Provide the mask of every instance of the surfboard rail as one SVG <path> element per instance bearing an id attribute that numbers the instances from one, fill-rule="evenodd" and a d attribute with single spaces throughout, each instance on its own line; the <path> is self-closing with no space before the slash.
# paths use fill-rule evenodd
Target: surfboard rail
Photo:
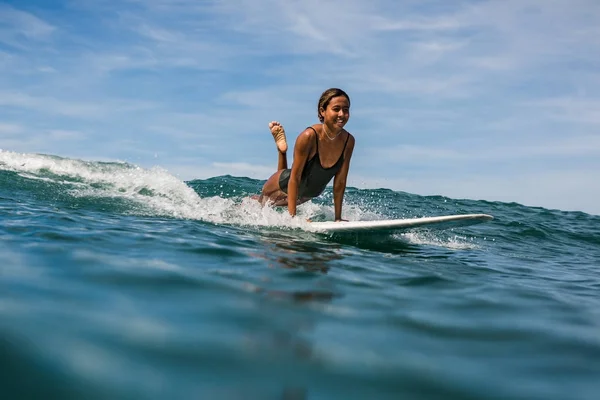
<path id="1" fill-rule="evenodd" d="M 406 230 L 418 228 L 429 229 L 445 229 L 468 226 L 477 224 L 492 220 L 494 217 L 487 214 L 460 214 L 456 215 L 450 215 L 402 219 L 359 221 L 346 221 L 336 222 L 332 221 L 320 222 L 313 222 L 309 224 L 309 229 L 314 232 L 320 233 L 359 232 L 381 232 Z"/>

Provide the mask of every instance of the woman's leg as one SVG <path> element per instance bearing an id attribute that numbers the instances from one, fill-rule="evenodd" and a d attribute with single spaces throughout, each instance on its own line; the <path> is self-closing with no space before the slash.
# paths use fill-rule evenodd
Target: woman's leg
<path id="1" fill-rule="evenodd" d="M 279 171 L 288 168 L 287 159 L 286 153 L 279 152 L 278 155 L 278 165 L 277 170 Z"/>
<path id="2" fill-rule="evenodd" d="M 272 121 L 269 125 L 270 130 L 276 143 L 278 151 L 278 162 L 277 171 L 288 168 L 287 157 L 287 151 L 288 147 L 284 128 L 280 123 L 276 121 Z"/>
<path id="3" fill-rule="evenodd" d="M 263 186 L 261 196 L 260 194 L 259 201 L 264 205 L 268 201 L 272 201 L 274 205 L 278 206 L 287 204 L 287 194 L 281 190 L 279 183 L 279 179 L 281 174 L 284 170 L 279 170 L 270 177 Z"/>
<path id="4" fill-rule="evenodd" d="M 263 186 L 261 195 L 256 199 L 264 206 L 269 200 L 273 206 L 287 206 L 288 201 L 287 194 L 281 190 L 279 182 L 281 173 L 284 171 L 282 170 L 278 171 L 269 178 Z M 310 200 L 310 198 L 304 197 L 297 200 L 297 205 L 302 204 Z"/>
<path id="5" fill-rule="evenodd" d="M 287 195 L 281 189 L 279 185 L 279 178 L 283 169 L 288 169 L 287 158 L 287 143 L 284 128 L 280 123 L 276 121 L 269 122 L 269 128 L 277 146 L 278 154 L 278 159 L 277 172 L 270 177 L 263 186 L 261 194 L 258 199 L 264 206 L 268 200 L 278 205 L 282 203 L 283 205 L 287 204 Z"/>

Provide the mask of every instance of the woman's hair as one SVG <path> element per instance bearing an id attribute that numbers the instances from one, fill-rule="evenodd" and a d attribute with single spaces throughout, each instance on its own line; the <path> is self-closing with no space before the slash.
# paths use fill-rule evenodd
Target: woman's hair
<path id="1" fill-rule="evenodd" d="M 325 110 L 332 99 L 336 97 L 343 96 L 348 100 L 348 104 L 350 105 L 350 99 L 346 92 L 340 89 L 336 88 L 330 88 L 323 92 L 319 100 L 317 110 L 318 117 L 320 122 L 322 122 L 325 120 L 321 114 L 321 108 Z"/>

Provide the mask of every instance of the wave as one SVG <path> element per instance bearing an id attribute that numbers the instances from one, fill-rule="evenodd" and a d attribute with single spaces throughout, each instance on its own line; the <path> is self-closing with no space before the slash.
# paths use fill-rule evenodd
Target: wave
<path id="1" fill-rule="evenodd" d="M 93 162 L 40 154 L 28 154 L 0 151 L 0 191 L 10 197 L 19 194 L 72 208 L 92 208 L 98 210 L 133 215 L 191 219 L 215 223 L 225 223 L 241 225 L 276 226 L 296 227 L 308 218 L 322 217 L 327 218 L 333 216 L 333 208 L 311 203 L 299 206 L 299 214 L 302 218 L 292 219 L 286 214 L 268 207 L 264 208 L 249 196 L 259 193 L 263 182 L 254 179 L 224 176 L 203 180 L 184 182 L 172 175 L 165 169 L 158 167 L 147 169 L 124 162 Z M 358 207 L 349 206 L 347 211 L 353 219 L 377 217 L 374 213 L 365 213 Z"/>
<path id="2" fill-rule="evenodd" d="M 161 167 L 144 168 L 124 162 L 108 162 L 88 161 L 41 154 L 28 154 L 0 151 L 0 196 L 22 202 L 34 199 L 53 207 L 91 210 L 116 214 L 196 220 L 216 224 L 285 228 L 305 228 L 307 218 L 317 221 L 334 219 L 332 188 L 327 188 L 322 196 L 298 207 L 299 218 L 292 218 L 281 209 L 262 207 L 249 196 L 259 193 L 264 181 L 244 177 L 220 176 L 202 180 L 182 181 Z M 465 199 L 452 199 L 441 196 L 424 196 L 385 189 L 360 189 L 349 187 L 345 195 L 344 218 L 352 220 L 372 220 L 470 213 L 487 213 L 495 216 L 494 222 L 477 229 L 496 240 L 519 238 L 530 243 L 561 241 L 566 238 L 595 245 L 600 244 L 600 218 L 580 212 L 568 212 L 525 206 L 518 204 Z M 440 236 L 432 237 L 407 233 L 403 238 L 414 243 L 439 244 Z M 469 245 L 470 238 L 448 236 L 443 240 L 447 247 L 462 248 Z M 499 228 L 492 232 L 490 227 Z"/>

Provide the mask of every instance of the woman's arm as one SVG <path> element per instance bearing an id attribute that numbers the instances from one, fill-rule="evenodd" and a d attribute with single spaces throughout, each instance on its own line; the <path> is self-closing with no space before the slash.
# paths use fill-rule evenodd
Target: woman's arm
<path id="1" fill-rule="evenodd" d="M 298 189 L 303 170 L 315 140 L 314 136 L 316 133 L 311 129 L 306 129 L 297 138 L 294 148 L 294 157 L 287 189 L 287 194 L 288 210 L 291 215 L 295 217 L 298 197 Z"/>
<path id="2" fill-rule="evenodd" d="M 334 199 L 335 221 L 342 221 L 342 207 L 343 199 L 346 187 L 346 182 L 350 164 L 350 161 L 352 156 L 355 143 L 354 137 L 350 134 L 349 135 L 348 141 L 344 155 L 344 161 L 342 166 L 335 176 L 334 179 L 333 191 Z"/>

